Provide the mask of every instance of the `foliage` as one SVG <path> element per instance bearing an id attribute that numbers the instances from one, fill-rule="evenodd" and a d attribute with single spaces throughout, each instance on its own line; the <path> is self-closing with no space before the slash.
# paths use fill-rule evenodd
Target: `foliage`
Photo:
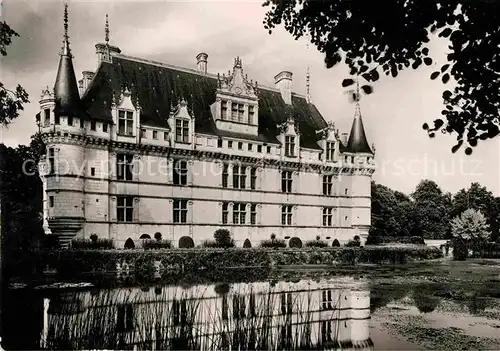
<path id="1" fill-rule="evenodd" d="M 358 76 L 366 82 L 361 88 L 366 93 L 371 93 L 372 89 L 370 83 L 379 80 L 381 72 L 394 77 L 407 68 L 417 69 L 422 66 L 436 64 L 432 58 L 429 44 L 431 36 L 446 39 L 449 45 L 446 60 L 429 78 L 440 79 L 446 85 L 453 78 L 456 87 L 444 91 L 442 95 L 446 107 L 434 121 L 432 127 L 426 123 L 423 127 L 432 138 L 438 130 L 457 134 L 457 143 L 451 150 L 455 152 L 466 143 L 465 153 L 470 154 L 479 141 L 495 137 L 500 133 L 498 116 L 500 80 L 492 78 L 500 72 L 500 63 L 498 15 L 500 11 L 500 1 L 412 1 L 390 0 L 382 6 L 376 2 L 362 2 L 347 0 L 334 1 L 290 0 L 282 1 L 268 0 L 263 4 L 269 8 L 264 21 L 264 27 L 270 31 L 280 24 L 297 39 L 308 32 L 312 44 L 324 54 L 327 69 L 341 62 L 348 65 L 351 75 Z M 347 78 L 342 83 L 343 87 L 352 86 L 354 79 Z"/>
<path id="2" fill-rule="evenodd" d="M 350 240 L 344 245 L 347 247 L 360 247 L 361 245 L 360 241 L 358 240 L 359 241 L 354 240 Z"/>
<path id="3" fill-rule="evenodd" d="M 314 248 L 323 248 L 328 247 L 328 243 L 319 239 L 321 238 L 318 236 L 317 235 L 316 240 L 312 240 L 308 241 L 305 243 L 305 247 Z"/>
<path id="4" fill-rule="evenodd" d="M 334 239 L 332 243 L 332 247 L 340 247 L 340 241 L 339 243 L 338 239 Z"/>
<path id="5" fill-rule="evenodd" d="M 302 240 L 300 238 L 296 237 L 292 237 L 289 241 L 289 247 L 292 248 L 302 248 Z"/>
<path id="6" fill-rule="evenodd" d="M 217 247 L 223 248 L 234 247 L 235 245 L 234 241 L 231 237 L 231 234 L 229 230 L 225 229 L 217 229 L 214 234 L 215 241 L 218 246 Z"/>
<path id="7" fill-rule="evenodd" d="M 180 248 L 194 248 L 194 242 L 192 238 L 187 236 L 184 236 L 179 239 L 178 246 Z"/>
<path id="8" fill-rule="evenodd" d="M 93 242 L 97 242 L 98 237 L 97 234 L 94 233 L 90 235 L 90 240 Z"/>
<path id="9" fill-rule="evenodd" d="M 261 241 L 259 247 L 264 248 L 286 248 L 286 244 L 285 240 L 277 239 L 271 240 L 273 239 L 269 240 L 265 240 Z"/>
<path id="10" fill-rule="evenodd" d="M 24 109 L 23 105 L 30 102 L 28 94 L 23 87 L 19 85 L 13 90 L 7 89 L 1 81 L 0 83 L 0 125 L 7 126 L 13 120 L 19 116 L 19 112 Z M 0 22 L 0 52 L 2 56 L 7 56 L 7 48 L 12 42 L 12 37 L 19 37 L 19 34 L 15 31 L 5 22 Z"/>
<path id="11" fill-rule="evenodd" d="M 244 241 L 243 246 L 243 248 L 251 248 L 252 246 L 250 241 L 248 238 Z"/>
<path id="12" fill-rule="evenodd" d="M 114 243 L 112 239 L 98 239 L 96 234 L 93 238 L 92 235 L 90 240 L 86 239 L 73 239 L 71 242 L 71 248 L 77 250 L 108 250 L 114 248 Z"/>
<path id="13" fill-rule="evenodd" d="M 164 249 L 171 249 L 172 245 L 171 241 L 167 240 L 158 239 L 154 240 L 145 240 L 142 242 L 142 246 L 145 250 Z"/>
<path id="14" fill-rule="evenodd" d="M 365 244 L 368 245 L 380 245 L 392 243 L 407 244 L 425 245 L 425 242 L 423 238 L 418 236 L 406 237 L 381 236 L 375 236 L 369 235 Z"/>
<path id="15" fill-rule="evenodd" d="M 125 241 L 124 248 L 125 249 L 135 249 L 135 245 L 134 241 L 130 238 L 129 238 Z"/>
<path id="16" fill-rule="evenodd" d="M 154 239 L 158 241 L 161 241 L 162 239 L 162 234 L 160 232 L 156 232 L 154 235 Z"/>
<path id="17" fill-rule="evenodd" d="M 432 287 L 427 284 L 421 284 L 416 286 L 413 290 L 413 298 L 416 306 L 421 313 L 428 313 L 432 312 L 439 306 L 440 302 L 440 298 L 433 294 Z"/>
<path id="18" fill-rule="evenodd" d="M 489 237 L 489 227 L 486 222 L 486 219 L 482 213 L 476 210 L 472 209 L 468 209 L 459 216 L 454 218 L 451 222 L 452 233 L 454 238 L 459 239 L 466 241 L 473 242 L 485 242 Z"/>

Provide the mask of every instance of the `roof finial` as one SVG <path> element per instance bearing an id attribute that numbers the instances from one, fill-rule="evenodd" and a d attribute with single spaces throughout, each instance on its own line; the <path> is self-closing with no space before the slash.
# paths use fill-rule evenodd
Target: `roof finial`
<path id="1" fill-rule="evenodd" d="M 306 100 L 309 104 L 311 102 L 310 87 L 310 67 L 308 64 L 306 72 Z M 306 46 L 306 50 L 308 53 L 309 49 L 309 32 L 306 37 L 307 42 Z"/>
<path id="2" fill-rule="evenodd" d="M 361 116 L 360 105 L 360 100 L 361 96 L 359 84 L 359 79 L 357 76 L 356 81 L 356 90 L 354 98 L 355 103 L 356 101 L 355 112 L 355 118 L 359 116 Z"/>
<path id="3" fill-rule="evenodd" d="M 108 15 L 106 12 L 105 29 L 105 41 L 108 46 L 109 43 L 109 32 L 110 34 L 108 19 Z"/>
<path id="4" fill-rule="evenodd" d="M 63 24 L 64 28 L 63 41 L 63 45 L 61 55 L 67 56 L 71 56 L 71 53 L 69 45 L 68 26 L 68 4 L 69 3 L 65 2 L 64 7 L 64 15 Z"/>

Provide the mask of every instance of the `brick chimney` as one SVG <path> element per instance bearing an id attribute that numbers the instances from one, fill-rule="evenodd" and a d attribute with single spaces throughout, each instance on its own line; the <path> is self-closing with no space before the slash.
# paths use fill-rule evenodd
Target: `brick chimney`
<path id="1" fill-rule="evenodd" d="M 201 52 L 203 53 L 199 53 L 196 57 L 197 61 L 197 66 L 200 73 L 205 74 L 207 73 L 207 62 L 208 54 Z"/>
<path id="2" fill-rule="evenodd" d="M 82 81 L 81 88 L 81 95 L 83 95 L 85 91 L 86 91 L 92 80 L 95 74 L 94 72 L 88 71 L 83 71 L 82 74 L 82 78 L 81 83 Z"/>
<path id="3" fill-rule="evenodd" d="M 275 81 L 276 88 L 280 90 L 281 95 L 285 103 L 290 105 L 292 104 L 291 97 L 292 74 L 292 72 L 287 71 L 283 71 L 279 73 L 274 77 Z"/>

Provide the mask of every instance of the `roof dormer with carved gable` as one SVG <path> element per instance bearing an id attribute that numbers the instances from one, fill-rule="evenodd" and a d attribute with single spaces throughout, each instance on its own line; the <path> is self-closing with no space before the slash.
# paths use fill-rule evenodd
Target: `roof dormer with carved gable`
<path id="1" fill-rule="evenodd" d="M 177 106 L 172 107 L 169 120 L 168 120 L 169 128 L 171 132 L 170 139 L 173 143 L 174 147 L 188 149 L 193 149 L 194 145 L 194 139 L 195 119 L 192 115 L 192 111 L 188 107 L 188 103 L 183 97 L 177 104 Z"/>
<path id="2" fill-rule="evenodd" d="M 233 70 L 228 72 L 228 76 L 224 75 L 218 75 L 215 108 L 212 108 L 212 113 L 217 129 L 223 131 L 228 131 L 257 136 L 258 134 L 258 98 L 256 93 L 257 89 L 253 82 L 249 82 L 247 77 L 243 71 L 241 58 L 237 57 L 234 63 Z"/>
<path id="3" fill-rule="evenodd" d="M 338 131 L 335 128 L 335 122 L 329 121 L 326 127 L 316 132 L 320 139 L 318 142 L 318 146 L 323 150 L 321 154 L 321 159 L 324 162 L 337 162 L 338 158 L 339 158 L 340 146 Z"/>
<path id="4" fill-rule="evenodd" d="M 293 158 L 299 157 L 300 145 L 300 133 L 298 124 L 292 114 L 289 112 L 287 119 L 284 123 L 278 125 L 278 129 L 280 133 L 278 136 L 278 139 L 281 143 L 284 157 Z"/>

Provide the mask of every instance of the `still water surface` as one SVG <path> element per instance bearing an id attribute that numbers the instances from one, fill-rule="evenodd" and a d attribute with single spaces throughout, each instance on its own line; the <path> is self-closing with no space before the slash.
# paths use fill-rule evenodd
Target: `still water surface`
<path id="1" fill-rule="evenodd" d="M 393 332 L 397 323 L 403 323 L 401 318 L 425 316 L 427 325 L 438 327 L 458 321 L 438 308 L 446 299 L 437 297 L 418 284 L 399 286 L 388 284 L 374 284 L 373 280 L 345 276 L 314 279 L 295 279 L 291 281 L 258 281 L 246 283 L 230 283 L 175 285 L 151 285 L 104 288 L 56 289 L 9 289 L 4 297 L 2 316 L 4 327 L 3 349 L 65 349 L 176 350 L 308 350 L 312 349 L 363 350 L 406 350 L 425 349 L 418 341 L 410 342 L 404 332 Z M 500 331 L 493 326 L 477 326 L 480 321 L 475 324 L 478 331 L 488 337 Z M 479 318 L 469 311 L 462 314 L 466 319 Z"/>

